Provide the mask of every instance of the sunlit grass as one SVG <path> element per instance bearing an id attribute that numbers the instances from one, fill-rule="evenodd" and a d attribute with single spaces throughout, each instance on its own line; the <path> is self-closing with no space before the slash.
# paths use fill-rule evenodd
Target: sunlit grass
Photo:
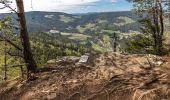
<path id="1" fill-rule="evenodd" d="M 128 17 L 124 16 L 121 16 L 116 19 L 123 20 L 125 22 L 115 23 L 114 24 L 114 25 L 121 26 L 128 24 L 134 23 L 136 22 L 132 19 Z"/>
<path id="2" fill-rule="evenodd" d="M 66 36 L 70 39 L 76 40 L 80 40 L 83 41 L 88 39 L 86 38 L 91 38 L 91 36 L 82 34 L 74 33 L 65 33 L 63 32 L 60 34 Z"/>
<path id="3" fill-rule="evenodd" d="M 68 17 L 69 16 L 60 15 L 60 21 L 62 21 L 66 23 L 73 21 L 74 21 L 74 18 Z"/>

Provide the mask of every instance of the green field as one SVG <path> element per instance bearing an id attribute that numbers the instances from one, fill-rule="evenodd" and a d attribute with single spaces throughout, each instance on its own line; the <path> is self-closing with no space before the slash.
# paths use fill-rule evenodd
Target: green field
<path id="1" fill-rule="evenodd" d="M 123 20 L 125 22 L 115 23 L 114 24 L 114 25 L 121 26 L 128 24 L 134 23 L 136 22 L 132 19 L 128 17 L 124 16 L 121 16 L 116 19 Z"/>
<path id="2" fill-rule="evenodd" d="M 62 32 L 61 35 L 66 36 L 70 39 L 75 40 L 79 40 L 84 41 L 88 39 L 86 38 L 91 38 L 91 36 L 82 34 L 74 33 L 66 33 Z"/>
<path id="3" fill-rule="evenodd" d="M 60 21 L 63 21 L 65 23 L 70 23 L 68 22 L 74 21 L 74 18 L 68 17 L 69 16 L 60 15 Z"/>

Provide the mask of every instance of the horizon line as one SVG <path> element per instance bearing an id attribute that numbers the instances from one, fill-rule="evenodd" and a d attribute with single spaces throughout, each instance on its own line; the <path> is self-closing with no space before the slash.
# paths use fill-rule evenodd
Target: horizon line
<path id="1" fill-rule="evenodd" d="M 73 13 L 66 12 L 54 11 L 25 11 L 25 13 L 34 12 L 44 12 L 51 13 L 49 12 L 54 13 L 56 13 L 54 12 L 59 13 L 72 14 L 82 14 L 95 13 L 102 13 L 115 12 L 124 12 L 133 11 L 131 10 L 119 10 L 121 11 L 117 10 L 119 11 L 101 11 L 91 12 L 87 12 Z M 8 12 L 4 13 L 0 13 L 1 14 L 7 14 L 16 13 L 14 12 Z"/>

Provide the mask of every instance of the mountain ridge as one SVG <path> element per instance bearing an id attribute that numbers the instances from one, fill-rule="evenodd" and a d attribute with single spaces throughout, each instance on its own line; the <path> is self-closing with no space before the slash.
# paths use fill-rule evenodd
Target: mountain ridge
<path id="1" fill-rule="evenodd" d="M 27 22 L 28 30 L 30 32 L 46 32 L 51 30 L 54 29 L 64 32 L 80 33 L 83 31 L 81 31 L 78 29 L 76 29 L 80 26 L 81 30 L 82 28 L 86 28 L 86 25 L 90 23 L 91 24 L 95 24 L 94 28 L 100 30 L 108 28 L 108 26 L 113 28 L 110 30 L 116 30 L 120 29 L 123 30 L 122 27 L 125 28 L 127 28 L 130 24 L 130 26 L 132 25 L 131 29 L 135 30 L 139 30 L 135 27 L 137 25 L 136 20 L 137 22 L 137 17 L 130 11 L 111 12 L 101 12 L 87 13 L 84 15 L 79 15 L 69 14 L 61 12 L 48 12 L 34 11 L 32 12 L 27 12 L 25 13 Z M 118 17 L 126 17 L 136 21 L 134 22 L 136 23 L 129 23 L 129 25 L 123 25 L 119 27 L 121 28 L 115 29 L 118 27 L 115 25 L 110 25 L 116 22 L 120 23 L 125 21 L 126 19 L 117 20 Z M 15 14 L 14 13 L 10 14 L 11 13 L 7 13 L 3 14 L 0 14 L 0 18 L 4 17 L 5 16 L 11 16 L 13 19 L 14 25 L 15 24 L 17 24 L 16 20 L 14 20 L 15 19 L 17 18 Z M 92 28 L 90 27 L 87 29 L 83 29 L 88 32 L 83 32 L 84 33 L 94 33 L 99 31 L 95 31 L 89 29 Z M 129 30 L 129 28 L 127 29 L 125 29 L 125 31 Z M 104 21 L 106 22 L 101 22 Z M 100 22 L 102 23 L 97 23 Z"/>

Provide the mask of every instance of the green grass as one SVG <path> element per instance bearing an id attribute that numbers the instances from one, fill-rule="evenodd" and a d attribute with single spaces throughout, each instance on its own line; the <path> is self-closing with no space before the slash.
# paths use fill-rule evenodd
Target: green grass
<path id="1" fill-rule="evenodd" d="M 96 44 L 92 39 L 91 41 L 92 47 L 95 51 L 104 52 L 112 50 L 110 42 L 111 40 L 109 36 L 107 35 L 103 35 L 101 41 L 98 41 Z M 93 38 L 91 36 L 82 34 L 74 33 L 66 33 L 62 32 L 61 35 L 65 36 L 70 39 L 74 40 L 78 40 L 81 41 L 82 45 L 84 42 L 85 44 L 88 38 Z"/>
<path id="2" fill-rule="evenodd" d="M 69 17 L 62 15 L 60 15 L 60 21 L 62 21 L 66 23 L 73 21 L 74 21 L 74 18 Z"/>
<path id="3" fill-rule="evenodd" d="M 107 33 L 112 34 L 116 31 L 110 30 L 101 30 L 102 33 Z"/>
<path id="4" fill-rule="evenodd" d="M 84 33 L 87 29 L 94 30 L 95 30 L 95 24 L 91 23 L 89 23 L 84 26 L 86 27 L 82 27 L 79 25 L 76 27 L 77 31 L 78 29 L 80 33 Z"/>
<path id="5" fill-rule="evenodd" d="M 91 36 L 82 34 L 74 33 L 63 33 L 62 31 L 61 35 L 66 36 L 70 39 L 75 40 L 79 40 L 84 41 L 88 39 L 86 38 L 91 38 Z"/>
<path id="6" fill-rule="evenodd" d="M 85 28 L 88 29 L 95 27 L 95 24 L 91 23 L 89 23 L 85 25 Z"/>
<path id="7" fill-rule="evenodd" d="M 99 45 L 91 41 L 92 47 L 93 49 L 99 52 L 106 52 L 107 50 Z"/>
<path id="8" fill-rule="evenodd" d="M 79 19 L 82 17 L 80 16 L 73 16 L 74 18 Z"/>
<path id="9" fill-rule="evenodd" d="M 103 41 L 105 44 L 110 43 L 111 40 L 109 36 L 107 35 L 103 35 Z"/>
<path id="10" fill-rule="evenodd" d="M 69 36 L 73 34 L 74 33 L 67 33 L 61 32 L 61 35 L 65 36 Z"/>
<path id="11" fill-rule="evenodd" d="M 135 23 L 135 21 L 134 20 L 130 18 L 125 16 L 120 16 L 122 17 L 118 17 L 117 19 L 126 21 L 124 22 L 118 23 L 114 23 L 114 25 L 121 26 L 128 24 Z"/>
<path id="12" fill-rule="evenodd" d="M 86 29 L 87 28 L 84 28 L 79 25 L 75 28 L 81 33 L 84 33 Z"/>
<path id="13" fill-rule="evenodd" d="M 107 23 L 109 21 L 105 20 L 99 19 L 97 20 L 99 24 Z"/>

